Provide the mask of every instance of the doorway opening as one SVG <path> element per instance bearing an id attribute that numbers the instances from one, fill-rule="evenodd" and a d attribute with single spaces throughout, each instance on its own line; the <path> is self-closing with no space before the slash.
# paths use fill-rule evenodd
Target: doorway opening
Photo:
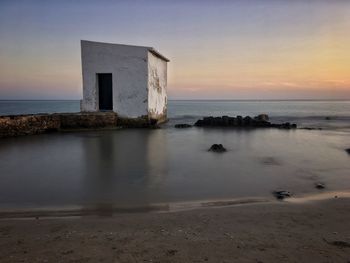
<path id="1" fill-rule="evenodd" d="M 99 105 L 99 110 L 102 111 L 109 111 L 113 110 L 113 106 L 112 85 L 112 73 L 99 73 L 98 75 L 97 73 L 98 85 Z"/>

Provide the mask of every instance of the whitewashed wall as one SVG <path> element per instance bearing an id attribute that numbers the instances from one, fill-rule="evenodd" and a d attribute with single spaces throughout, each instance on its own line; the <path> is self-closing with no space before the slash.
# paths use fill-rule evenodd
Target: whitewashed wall
<path id="1" fill-rule="evenodd" d="M 113 89 L 113 111 L 117 112 L 119 116 L 133 118 L 148 115 L 148 67 L 147 63 L 148 57 L 148 48 L 142 47 L 114 44 L 85 41 L 81 41 L 83 86 L 83 99 L 81 105 L 81 111 L 99 111 L 97 73 L 112 73 Z"/>
<path id="2" fill-rule="evenodd" d="M 150 52 L 148 52 L 148 112 L 150 118 L 158 119 L 162 119 L 166 118 L 167 110 L 167 95 L 166 91 L 167 83 L 167 62 L 161 59 Z"/>

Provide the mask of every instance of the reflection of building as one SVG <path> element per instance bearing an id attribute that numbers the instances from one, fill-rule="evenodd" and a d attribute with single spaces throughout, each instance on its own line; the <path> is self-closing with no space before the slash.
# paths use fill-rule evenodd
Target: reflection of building
<path id="1" fill-rule="evenodd" d="M 158 189 L 161 193 L 164 187 L 163 183 L 165 178 L 167 174 L 167 155 L 168 157 L 167 149 L 167 145 L 165 136 L 165 132 L 159 129 L 157 130 L 151 131 L 151 135 L 150 133 L 147 140 L 147 150 L 146 155 L 148 172 L 150 176 L 147 177 L 147 183 L 148 187 L 153 187 Z"/>
<path id="2" fill-rule="evenodd" d="M 84 196 L 83 198 L 86 208 L 91 208 L 105 214 L 112 213 L 117 209 L 123 208 L 127 209 L 132 208 L 147 208 L 152 203 L 157 202 L 162 198 L 163 190 L 162 181 L 166 172 L 166 147 L 164 130 L 121 130 L 120 131 L 106 132 L 101 133 L 96 136 L 93 135 L 82 140 L 82 144 L 85 162 L 84 177 Z"/>
<path id="3" fill-rule="evenodd" d="M 82 70 L 83 78 L 83 99 L 81 102 L 81 110 L 90 112 L 103 111 L 115 111 L 119 116 L 128 118 L 145 117 L 153 119 L 161 120 L 166 118 L 167 104 L 166 85 L 167 87 L 167 63 L 169 60 L 154 49 L 150 47 L 123 45 L 86 41 L 81 41 Z"/>

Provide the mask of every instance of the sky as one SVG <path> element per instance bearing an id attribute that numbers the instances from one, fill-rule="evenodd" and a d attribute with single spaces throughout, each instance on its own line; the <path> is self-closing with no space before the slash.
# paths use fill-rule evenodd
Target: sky
<path id="1" fill-rule="evenodd" d="M 350 1 L 343 0 L 240 0 L 193 1 L 147 0 L 112 1 L 66 0 L 55 1 L 45 0 L 0 0 L 0 99 L 81 99 L 82 93 L 80 46 L 80 39 L 105 42 L 137 45 L 154 47 L 171 60 L 168 66 L 168 99 L 350 99 Z"/>

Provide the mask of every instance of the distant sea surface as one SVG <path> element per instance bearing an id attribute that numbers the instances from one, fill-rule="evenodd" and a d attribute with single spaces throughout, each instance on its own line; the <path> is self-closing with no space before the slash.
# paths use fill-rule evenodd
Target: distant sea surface
<path id="1" fill-rule="evenodd" d="M 206 116 L 219 116 L 226 115 L 230 116 L 243 115 L 248 115 L 252 116 L 265 113 L 271 117 L 272 121 L 279 122 L 283 122 L 287 121 L 294 122 L 302 126 L 335 129 L 350 129 L 350 101 L 259 101 L 253 100 L 249 101 L 229 100 L 170 100 L 168 106 L 168 116 L 170 120 L 170 125 L 177 123 L 193 123 L 199 118 Z M 0 115 L 11 115 L 26 114 L 47 113 L 80 112 L 80 104 L 78 100 L 62 100 L 42 101 L 38 100 L 16 101 L 0 101 Z"/>

